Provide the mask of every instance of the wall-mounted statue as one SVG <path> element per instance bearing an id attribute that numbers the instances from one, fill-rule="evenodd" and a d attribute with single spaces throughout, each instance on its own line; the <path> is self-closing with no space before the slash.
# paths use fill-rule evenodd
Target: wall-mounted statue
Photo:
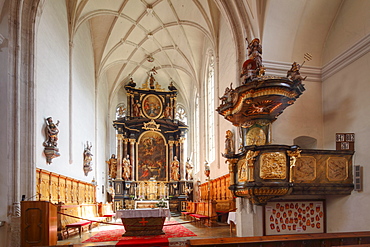
<path id="1" fill-rule="evenodd" d="M 59 120 L 55 124 L 53 121 L 52 117 L 49 117 L 45 119 L 45 121 L 46 125 L 45 130 L 46 139 L 43 144 L 44 148 L 45 146 L 44 153 L 47 159 L 48 164 L 52 163 L 52 159 L 60 156 L 59 151 L 57 147 L 58 143 L 57 144 L 58 139 L 59 129 L 58 130 Z"/>
<path id="2" fill-rule="evenodd" d="M 58 136 L 59 132 L 58 126 L 59 124 L 59 119 L 56 124 L 55 122 L 54 124 L 52 117 L 48 117 L 47 119 L 46 117 L 46 127 L 45 129 L 46 139 L 43 145 L 46 147 L 57 147 Z"/>
<path id="3" fill-rule="evenodd" d="M 208 180 L 210 177 L 210 167 L 208 161 L 205 161 L 205 168 L 204 173 Z"/>
<path id="4" fill-rule="evenodd" d="M 112 154 L 110 159 L 107 161 L 106 162 L 108 165 L 108 172 L 111 179 L 116 179 L 117 173 L 117 159 L 115 155 L 116 154 Z"/>
<path id="5" fill-rule="evenodd" d="M 90 171 L 92 171 L 92 156 L 93 156 L 91 152 L 92 144 L 89 145 L 87 141 L 87 144 L 84 150 L 83 157 L 84 155 L 84 163 L 83 168 L 85 176 L 87 176 Z"/>
<path id="6" fill-rule="evenodd" d="M 174 159 L 171 164 L 171 180 L 175 181 L 179 181 L 180 177 L 179 170 L 179 162 L 176 155 L 175 157 L 174 155 Z"/>
<path id="7" fill-rule="evenodd" d="M 132 165 L 130 163 L 129 155 L 127 155 L 127 158 L 124 158 L 122 163 L 123 165 L 122 164 L 123 169 L 123 173 L 122 175 L 123 179 L 127 181 L 131 179 L 131 172 L 132 174 L 131 169 Z"/>

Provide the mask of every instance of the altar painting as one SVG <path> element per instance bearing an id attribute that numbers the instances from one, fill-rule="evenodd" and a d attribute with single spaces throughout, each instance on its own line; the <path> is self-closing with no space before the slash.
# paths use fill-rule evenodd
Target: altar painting
<path id="1" fill-rule="evenodd" d="M 166 148 L 166 143 L 165 139 L 162 134 L 154 131 L 147 131 L 142 134 L 139 139 L 138 146 L 138 152 L 137 156 L 138 158 L 137 175 L 138 181 L 146 181 L 152 178 L 158 181 L 167 181 L 167 177 Z"/>
<path id="2" fill-rule="evenodd" d="M 142 110 L 146 118 L 155 119 L 159 117 L 162 113 L 162 103 L 158 96 L 151 94 L 149 95 L 148 95 L 143 99 L 143 103 Z"/>

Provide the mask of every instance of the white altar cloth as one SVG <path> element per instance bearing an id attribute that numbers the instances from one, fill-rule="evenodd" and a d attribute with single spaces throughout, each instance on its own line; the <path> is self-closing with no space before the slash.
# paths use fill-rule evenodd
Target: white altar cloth
<path id="1" fill-rule="evenodd" d="M 158 209 L 145 209 L 125 210 L 117 210 L 116 214 L 116 218 L 140 218 L 145 217 L 143 218 L 150 217 L 167 217 L 169 220 L 171 215 L 169 209 L 164 209 L 160 208 Z"/>
<path id="2" fill-rule="evenodd" d="M 228 217 L 227 223 L 230 224 L 230 222 L 234 222 L 232 223 L 236 224 L 236 212 L 229 212 Z"/>

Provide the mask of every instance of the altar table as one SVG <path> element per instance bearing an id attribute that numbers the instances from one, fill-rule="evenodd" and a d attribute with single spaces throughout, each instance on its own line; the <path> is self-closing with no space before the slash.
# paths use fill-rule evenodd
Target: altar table
<path id="1" fill-rule="evenodd" d="M 132 236 L 153 235 L 159 235 L 164 234 L 163 229 L 164 222 L 166 217 L 170 218 L 170 209 L 165 209 L 159 208 L 157 209 L 146 209 L 124 210 L 118 210 L 116 213 L 116 217 L 121 218 L 126 232 L 121 236 Z"/>

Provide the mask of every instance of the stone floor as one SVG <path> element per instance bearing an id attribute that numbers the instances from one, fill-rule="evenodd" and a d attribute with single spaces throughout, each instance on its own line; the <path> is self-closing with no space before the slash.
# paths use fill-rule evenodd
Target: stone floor
<path id="1" fill-rule="evenodd" d="M 223 223 L 217 222 L 216 225 L 210 226 L 205 226 L 205 225 L 193 222 L 191 222 L 182 225 L 184 226 L 196 234 L 197 236 L 190 237 L 174 238 L 169 238 L 169 246 L 185 246 L 186 240 L 188 239 L 211 238 L 232 237 L 236 237 L 236 231 L 234 226 L 231 232 L 230 227 L 227 223 Z M 115 225 L 101 225 L 100 227 L 96 227 L 92 229 L 91 233 L 85 230 L 80 238 L 77 233 L 77 235 L 72 236 L 65 240 L 58 241 L 57 246 L 81 247 L 92 246 L 115 246 L 116 242 L 110 242 L 88 243 L 81 243 L 91 237 L 100 231 L 105 230 L 114 229 Z M 184 220 L 180 217 L 171 217 L 171 220 L 175 220 L 181 223 L 189 222 Z M 118 219 L 117 223 L 121 221 Z"/>

